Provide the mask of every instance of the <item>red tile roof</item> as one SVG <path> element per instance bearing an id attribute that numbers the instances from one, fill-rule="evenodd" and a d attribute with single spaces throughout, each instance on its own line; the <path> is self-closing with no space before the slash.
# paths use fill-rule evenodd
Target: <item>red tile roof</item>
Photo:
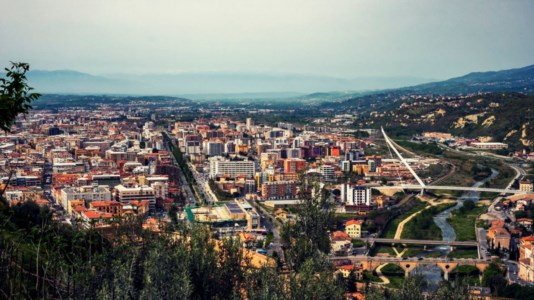
<path id="1" fill-rule="evenodd" d="M 361 225 L 363 224 L 363 220 L 350 220 L 346 221 L 345 225 L 347 226 L 354 225 Z"/>

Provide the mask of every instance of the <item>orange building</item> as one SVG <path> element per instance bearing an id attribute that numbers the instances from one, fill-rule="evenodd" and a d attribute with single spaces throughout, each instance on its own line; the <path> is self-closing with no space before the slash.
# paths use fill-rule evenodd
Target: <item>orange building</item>
<path id="1" fill-rule="evenodd" d="M 306 162 L 304 159 L 296 158 L 292 158 L 284 160 L 284 173 L 288 174 L 292 174 L 305 171 L 306 169 Z"/>

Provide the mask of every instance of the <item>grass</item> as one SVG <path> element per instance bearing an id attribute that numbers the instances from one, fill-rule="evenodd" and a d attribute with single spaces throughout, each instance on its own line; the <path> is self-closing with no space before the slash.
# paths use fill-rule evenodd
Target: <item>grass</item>
<path id="1" fill-rule="evenodd" d="M 436 258 L 441 257 L 442 254 L 438 252 L 431 252 L 427 254 L 426 253 L 425 257 L 432 258 Z"/>
<path id="2" fill-rule="evenodd" d="M 401 286 L 405 279 L 404 270 L 399 266 L 391 263 L 384 266 L 381 271 L 382 271 L 383 275 L 387 277 L 390 281 L 390 283 L 386 286 L 390 288 L 398 288 Z"/>
<path id="3" fill-rule="evenodd" d="M 366 243 L 360 239 L 353 239 L 351 240 L 353 247 L 362 247 L 366 245 Z"/>
<path id="4" fill-rule="evenodd" d="M 483 213 L 487 212 L 487 206 L 477 203 L 477 206 L 473 209 L 465 213 L 461 213 L 459 209 L 452 212 L 451 216 L 447 220 L 450 224 L 455 230 L 456 234 L 456 241 L 476 241 L 475 224 L 478 216 Z"/>
<path id="5" fill-rule="evenodd" d="M 400 276 L 396 275 L 398 276 L 388 276 L 388 278 L 390 281 L 390 283 L 386 285 L 386 287 L 396 289 L 398 289 L 402 287 L 405 280 L 405 279 L 404 275 Z"/>
<path id="6" fill-rule="evenodd" d="M 479 275 L 480 273 L 478 269 L 474 266 L 462 265 L 464 266 L 459 266 L 452 271 L 449 275 L 449 281 L 453 281 L 457 279 L 467 283 L 469 285 L 473 286 L 480 285 Z"/>
<path id="7" fill-rule="evenodd" d="M 374 256 L 379 253 L 386 253 L 390 255 L 391 256 L 396 256 L 396 254 L 392 248 L 393 247 L 388 246 L 378 245 L 371 250 L 370 256 Z"/>
<path id="8" fill-rule="evenodd" d="M 418 254 L 424 251 L 423 248 L 424 247 L 409 247 L 406 251 L 402 256 L 403 257 L 414 257 Z"/>
<path id="9" fill-rule="evenodd" d="M 382 282 L 382 280 L 372 272 L 370 272 L 366 270 L 364 270 L 363 273 L 363 277 L 364 281 L 381 282 Z"/>
<path id="10" fill-rule="evenodd" d="M 478 258 L 478 253 L 476 249 L 457 249 L 454 251 L 450 252 L 447 256 L 450 258 Z"/>
<path id="11" fill-rule="evenodd" d="M 456 205 L 456 202 L 452 202 L 450 203 L 443 203 L 430 208 L 425 210 L 416 216 L 406 224 L 405 223 L 404 229 L 402 234 L 402 238 L 409 239 L 439 240 L 441 240 L 442 236 L 440 228 L 434 223 L 433 218 L 434 216 L 447 209 Z"/>
<path id="12" fill-rule="evenodd" d="M 413 207 L 404 213 L 396 217 L 389 222 L 381 235 L 387 238 L 394 238 L 397 228 L 400 222 L 408 217 L 414 213 L 423 209 L 427 206 L 427 204 L 418 200 L 416 200 L 417 202 Z"/>

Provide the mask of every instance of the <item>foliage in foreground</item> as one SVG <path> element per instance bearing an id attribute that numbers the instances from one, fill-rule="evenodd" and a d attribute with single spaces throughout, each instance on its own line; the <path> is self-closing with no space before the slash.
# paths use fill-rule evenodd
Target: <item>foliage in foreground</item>
<path id="1" fill-rule="evenodd" d="M 343 286 L 334 277 L 327 259 L 307 259 L 301 265 L 298 272 L 292 270 L 282 274 L 273 265 L 254 268 L 238 243 L 231 240 L 215 241 L 211 236 L 209 229 L 198 226 L 173 225 L 160 235 L 143 230 L 140 221 L 136 219 L 126 219 L 117 224 L 106 237 L 94 230 L 77 230 L 53 221 L 48 209 L 42 209 L 32 201 L 0 210 L 0 290 L 3 298 L 69 298 L 92 299 L 224 299 L 341 299 L 344 291 Z"/>
<path id="2" fill-rule="evenodd" d="M 12 63 L 11 68 L 5 68 L 6 74 L 6 78 L 0 78 L 0 130 L 9 132 L 16 118 L 20 114 L 27 114 L 28 110 L 32 108 L 30 103 L 40 97 L 40 94 L 35 93 L 31 93 L 32 88 L 27 85 L 25 73 L 29 71 L 29 64 L 25 63 Z"/>

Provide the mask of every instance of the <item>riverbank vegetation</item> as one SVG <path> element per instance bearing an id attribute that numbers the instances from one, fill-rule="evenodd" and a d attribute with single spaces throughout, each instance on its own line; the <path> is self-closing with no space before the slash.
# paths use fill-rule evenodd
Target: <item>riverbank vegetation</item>
<path id="1" fill-rule="evenodd" d="M 405 273 L 403 269 L 399 266 L 395 264 L 389 264 L 385 265 L 381 270 L 382 274 L 388 278 L 390 282 L 387 286 L 388 287 L 397 289 L 401 287 L 405 279 Z"/>
<path id="2" fill-rule="evenodd" d="M 480 203 L 475 203 L 470 200 L 466 200 L 463 207 L 459 209 L 452 212 L 451 215 L 447 220 L 454 229 L 456 233 L 456 240 L 461 241 L 476 241 L 475 223 L 479 215 L 485 213 L 487 210 L 487 206 Z"/>
<path id="3" fill-rule="evenodd" d="M 454 202 L 449 203 L 443 203 L 429 208 L 424 210 L 404 225 L 404 229 L 401 237 L 407 239 L 437 240 L 442 240 L 442 235 L 441 230 L 435 223 L 433 219 L 436 215 L 445 210 L 456 205 L 457 204 Z"/>
<path id="4" fill-rule="evenodd" d="M 411 215 L 425 208 L 428 204 L 419 200 L 415 199 L 414 202 L 413 206 L 408 210 L 389 221 L 383 231 L 382 236 L 388 238 L 394 238 L 399 223 Z"/>

